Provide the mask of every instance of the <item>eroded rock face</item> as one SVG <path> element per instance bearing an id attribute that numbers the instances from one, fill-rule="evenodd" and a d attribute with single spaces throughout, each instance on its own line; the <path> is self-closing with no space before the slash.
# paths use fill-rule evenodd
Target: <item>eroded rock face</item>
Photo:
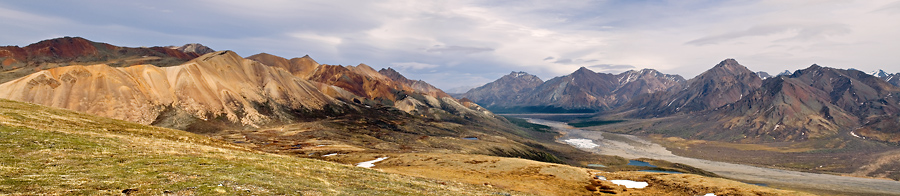
<path id="1" fill-rule="evenodd" d="M 295 77 L 288 72 L 244 59 L 229 50 L 205 55 L 182 65 L 162 68 L 149 65 L 142 65 L 123 68 L 115 68 L 102 64 L 87 66 L 70 66 L 46 70 L 0 85 L 0 98 L 28 102 L 80 111 L 101 116 L 148 124 L 164 119 L 158 119 L 165 110 L 175 110 L 200 120 L 223 118 L 228 122 L 246 126 L 257 126 L 273 121 L 281 121 L 292 118 L 293 112 L 303 110 L 312 111 L 323 110 L 326 105 L 341 104 L 337 101 L 321 93 L 316 86 L 308 81 Z"/>

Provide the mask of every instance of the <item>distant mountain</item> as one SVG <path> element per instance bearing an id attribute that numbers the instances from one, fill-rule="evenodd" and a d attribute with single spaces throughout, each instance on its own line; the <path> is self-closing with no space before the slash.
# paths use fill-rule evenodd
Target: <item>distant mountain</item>
<path id="1" fill-rule="evenodd" d="M 775 76 L 791 75 L 793 73 L 788 70 L 786 70 L 782 72 Z"/>
<path id="2" fill-rule="evenodd" d="M 524 95 L 525 91 L 527 91 L 542 84 L 543 82 L 539 77 L 523 72 L 512 72 L 509 74 L 504 76 L 499 79 L 479 87 L 474 88 L 460 96 L 468 99 L 492 110 L 495 108 L 507 106 L 516 100 L 520 100 Z"/>
<path id="3" fill-rule="evenodd" d="M 896 73 L 886 78 L 881 78 L 883 79 L 887 81 L 887 82 L 896 86 L 900 86 L 900 73 Z"/>
<path id="4" fill-rule="evenodd" d="M 887 73 L 883 70 L 879 69 L 879 70 L 871 72 L 869 74 L 876 77 L 881 78 L 885 78 L 889 76 L 890 74 Z"/>
<path id="5" fill-rule="evenodd" d="M 647 69 L 636 71 L 632 70 L 615 75 L 606 73 L 597 73 L 583 67 L 570 74 L 542 82 L 536 77 L 523 72 L 514 72 L 495 81 L 469 91 L 461 96 L 472 100 L 496 112 L 591 112 L 607 110 L 623 104 L 632 98 L 640 94 L 667 90 L 672 87 L 681 85 L 685 82 L 682 76 L 663 74 L 655 70 Z"/>
<path id="6" fill-rule="evenodd" d="M 738 100 L 761 86 L 762 81 L 758 75 L 737 62 L 735 59 L 726 59 L 712 68 L 689 80 L 686 83 L 681 89 L 674 89 L 667 91 L 661 91 L 654 93 L 644 94 L 635 98 L 623 106 L 620 110 L 632 110 L 630 116 L 637 117 L 653 117 L 666 116 L 678 113 L 688 113 L 702 111 L 719 107 Z"/>
<path id="7" fill-rule="evenodd" d="M 160 67 L 179 65 L 203 54 L 192 51 L 186 51 L 165 47 L 145 47 L 135 48 L 115 46 L 105 43 L 95 42 L 79 37 L 64 37 L 37 42 L 24 47 L 12 46 L 0 47 L 0 60 L 1 64 L 0 71 L 5 73 L 0 77 L 0 84 L 44 69 L 74 65 L 106 64 L 115 67 L 121 67 L 144 64 L 153 64 Z"/>
<path id="8" fill-rule="evenodd" d="M 900 142 L 900 135 L 896 131 L 896 126 L 900 117 L 900 88 L 889 84 L 880 79 L 859 71 L 837 69 L 813 65 L 788 76 L 784 76 L 767 80 L 762 87 L 743 99 L 709 114 L 725 116 L 718 121 L 731 130 L 740 130 L 741 134 L 759 140 L 772 139 L 776 141 L 793 141 L 827 137 L 851 131 L 860 136 L 891 142 Z"/>
<path id="9" fill-rule="evenodd" d="M 891 84 L 896 86 L 900 86 L 900 73 L 896 73 L 890 74 L 880 69 L 877 71 L 871 72 L 870 75 L 872 75 L 886 81 L 887 82 Z"/>
<path id="10" fill-rule="evenodd" d="M 204 54 L 211 53 L 215 52 L 216 51 L 208 47 L 198 43 L 192 43 L 190 44 L 186 44 L 180 47 L 169 47 L 180 51 L 181 51 L 185 53 L 194 53 L 202 55 Z"/>
<path id="11" fill-rule="evenodd" d="M 699 139 L 752 143 L 818 140 L 827 140 L 852 135 L 871 139 L 896 143 L 900 141 L 900 134 L 896 130 L 900 117 L 900 88 L 889 84 L 878 78 L 859 71 L 837 69 L 813 65 L 808 68 L 800 70 L 791 75 L 774 77 L 766 80 L 757 88 L 736 100 L 722 106 L 696 111 L 689 115 L 674 115 L 672 120 L 658 123 L 637 132 L 666 134 Z"/>
<path id="12" fill-rule="evenodd" d="M 768 78 L 770 78 L 773 76 L 768 73 L 763 71 L 759 71 L 755 73 L 760 77 L 760 78 L 764 80 Z"/>

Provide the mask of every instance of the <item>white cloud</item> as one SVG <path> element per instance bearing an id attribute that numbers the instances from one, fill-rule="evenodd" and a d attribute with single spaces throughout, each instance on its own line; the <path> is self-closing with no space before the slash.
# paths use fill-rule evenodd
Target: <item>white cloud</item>
<path id="1" fill-rule="evenodd" d="M 602 1 L 544 1 L 536 0 L 514 1 L 427 1 L 405 0 L 375 1 L 304 1 L 272 0 L 268 1 L 212 0 L 187 2 L 162 0 L 150 2 L 100 1 L 96 4 L 60 2 L 52 6 L 26 1 L 0 2 L 0 23 L 9 27 L 0 38 L 16 41 L 0 45 L 31 43 L 54 36 L 81 36 L 118 45 L 143 46 L 199 42 L 221 50 L 234 50 L 245 56 L 266 52 L 290 58 L 308 54 L 323 64 L 353 64 L 364 63 L 377 67 L 394 66 L 409 78 L 420 78 L 443 88 L 476 84 L 519 70 L 548 78 L 570 73 L 580 67 L 589 67 L 612 72 L 630 68 L 652 68 L 690 78 L 726 58 L 735 58 L 755 71 L 777 72 L 804 68 L 813 63 L 841 68 L 853 67 L 863 70 L 882 68 L 890 72 L 900 72 L 900 56 L 895 54 L 900 48 L 900 23 L 895 22 L 900 10 L 900 2 L 881 0 L 833 0 L 692 1 L 670 0 L 648 2 L 620 0 Z M 80 10 L 96 10 L 101 6 L 113 13 Z M 473 74 L 463 79 L 454 79 L 465 73 Z"/>
<path id="2" fill-rule="evenodd" d="M 391 65 L 401 70 L 414 69 L 412 70 L 426 69 L 430 69 L 440 67 L 437 65 L 414 62 L 403 62 L 401 63 L 392 63 Z"/>

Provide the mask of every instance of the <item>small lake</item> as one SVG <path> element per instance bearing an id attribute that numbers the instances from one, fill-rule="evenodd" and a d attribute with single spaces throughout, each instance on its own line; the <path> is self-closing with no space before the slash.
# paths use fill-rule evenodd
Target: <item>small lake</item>
<path id="1" fill-rule="evenodd" d="M 629 160 L 629 163 L 626 165 L 636 166 L 653 167 L 658 167 L 647 162 L 634 160 Z"/>
<path id="2" fill-rule="evenodd" d="M 638 171 L 647 172 L 661 173 L 678 174 L 684 174 L 681 172 L 673 171 L 657 170 L 640 170 Z"/>
<path id="3" fill-rule="evenodd" d="M 480 140 L 476 137 L 465 137 L 461 139 L 468 140 Z"/>

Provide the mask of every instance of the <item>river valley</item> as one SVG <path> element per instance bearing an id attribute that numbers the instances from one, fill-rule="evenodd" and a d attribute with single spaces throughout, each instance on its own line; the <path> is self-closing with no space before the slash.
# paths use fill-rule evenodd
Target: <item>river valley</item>
<path id="1" fill-rule="evenodd" d="M 675 155 L 664 147 L 645 139 L 631 135 L 610 133 L 599 131 L 591 131 L 574 128 L 562 122 L 528 118 L 527 120 L 532 123 L 546 125 L 563 134 L 557 141 L 572 145 L 586 151 L 599 154 L 620 156 L 628 159 L 645 158 L 657 159 L 677 163 L 687 164 L 729 178 L 747 182 L 767 184 L 774 187 L 788 187 L 812 191 L 818 193 L 830 193 L 854 195 L 900 195 L 900 182 L 891 180 L 852 177 L 783 170 L 699 159 Z"/>

